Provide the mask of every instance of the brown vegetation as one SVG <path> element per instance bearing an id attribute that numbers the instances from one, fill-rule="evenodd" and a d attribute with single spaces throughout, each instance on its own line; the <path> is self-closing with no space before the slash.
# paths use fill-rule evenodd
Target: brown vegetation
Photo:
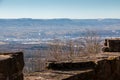
<path id="1" fill-rule="evenodd" d="M 41 51 L 40 49 L 35 51 L 33 56 L 32 56 L 29 58 L 25 58 L 26 63 L 27 67 L 26 65 L 24 72 L 26 73 L 39 71 L 45 70 L 46 62 L 47 61 L 70 61 L 72 62 L 75 57 L 80 58 L 82 57 L 80 56 L 85 56 L 91 54 L 95 54 L 100 53 L 101 46 L 100 43 L 100 37 L 95 33 L 97 32 L 91 31 L 87 31 L 85 36 L 86 37 L 73 40 L 70 40 L 62 41 L 58 39 L 54 39 L 51 43 L 48 44 L 48 48 L 46 51 L 45 49 L 45 53 Z M 47 54 L 43 57 L 45 58 L 42 58 L 42 54 L 45 54 L 46 53 Z"/>

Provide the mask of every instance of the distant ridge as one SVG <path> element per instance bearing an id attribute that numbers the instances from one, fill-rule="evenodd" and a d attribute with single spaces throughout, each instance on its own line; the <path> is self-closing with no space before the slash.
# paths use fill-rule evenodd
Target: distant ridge
<path id="1" fill-rule="evenodd" d="M 21 18 L 19 19 L 0 19 L 0 40 L 1 42 L 6 41 L 36 41 L 41 40 L 45 41 L 47 40 L 51 40 L 57 37 L 57 38 L 61 39 L 68 38 L 66 39 L 76 38 L 80 36 L 83 36 L 85 31 L 88 30 L 93 30 L 97 32 L 97 33 L 103 37 L 120 37 L 120 19 L 69 19 L 65 18 L 59 19 L 37 19 L 25 18 Z"/>
<path id="2" fill-rule="evenodd" d="M 74 27 L 89 28 L 99 28 L 97 29 L 102 28 L 109 27 L 109 29 L 114 29 L 111 27 L 115 27 L 115 30 L 117 26 L 119 30 L 120 23 L 120 19 L 69 19 L 65 18 L 55 19 L 39 19 L 25 18 L 21 18 L 19 19 L 0 19 L 0 27 L 48 27 L 46 26 L 51 27 L 51 26 L 54 27 L 64 27 L 62 26 L 67 27 L 72 27 L 70 26 Z"/>

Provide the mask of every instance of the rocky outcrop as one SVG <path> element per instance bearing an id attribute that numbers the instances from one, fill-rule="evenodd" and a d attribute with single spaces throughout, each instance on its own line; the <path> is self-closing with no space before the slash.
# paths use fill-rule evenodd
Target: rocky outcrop
<path id="1" fill-rule="evenodd" d="M 15 53 L 0 53 L 0 80 L 23 80 L 23 73 L 22 72 L 24 65 L 23 53 L 21 52 L 17 52 Z"/>
<path id="2" fill-rule="evenodd" d="M 120 57 L 117 57 L 115 58 L 111 60 L 112 59 L 108 60 L 110 59 L 98 61 L 96 66 L 94 70 L 94 74 L 95 72 L 94 76 L 94 80 L 120 80 Z"/>
<path id="3" fill-rule="evenodd" d="M 105 39 L 104 47 L 102 49 L 103 52 L 120 52 L 120 38 L 116 38 L 114 39 Z"/>
<path id="4" fill-rule="evenodd" d="M 64 63 L 60 64 L 56 63 L 53 64 L 52 62 L 52 64 L 50 63 L 49 69 L 59 70 L 66 70 L 66 68 L 68 68 L 67 71 L 69 68 L 69 72 L 70 70 L 74 71 L 73 67 L 77 69 L 74 70 L 81 70 L 85 69 L 83 70 L 91 69 L 91 70 L 80 73 L 70 76 L 67 78 L 61 79 L 64 80 L 120 80 L 120 57 L 109 57 L 105 59 L 101 59 L 96 61 L 92 61 L 84 62 L 84 65 L 82 61 L 81 64 L 79 61 L 79 65 L 77 62 L 77 66 L 74 62 L 73 65 L 69 63 Z M 61 66 L 61 69 L 60 68 Z"/>

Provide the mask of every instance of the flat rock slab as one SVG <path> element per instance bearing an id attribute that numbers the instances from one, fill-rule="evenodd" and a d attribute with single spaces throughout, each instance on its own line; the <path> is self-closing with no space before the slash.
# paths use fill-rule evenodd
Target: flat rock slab
<path id="1" fill-rule="evenodd" d="M 17 52 L 15 53 L 0 53 L 0 80 L 23 80 L 23 73 L 22 73 L 24 65 L 23 53 L 21 52 Z"/>
<path id="2" fill-rule="evenodd" d="M 12 57 L 9 55 L 0 55 L 0 61 L 3 60 L 10 58 Z"/>

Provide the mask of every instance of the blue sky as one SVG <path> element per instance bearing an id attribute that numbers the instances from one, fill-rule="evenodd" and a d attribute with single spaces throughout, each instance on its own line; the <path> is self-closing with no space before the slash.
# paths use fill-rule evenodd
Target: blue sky
<path id="1" fill-rule="evenodd" d="M 120 0 L 0 0 L 0 18 L 36 18 L 45 19 L 58 18 L 62 18 L 83 19 L 104 18 L 120 18 Z"/>

